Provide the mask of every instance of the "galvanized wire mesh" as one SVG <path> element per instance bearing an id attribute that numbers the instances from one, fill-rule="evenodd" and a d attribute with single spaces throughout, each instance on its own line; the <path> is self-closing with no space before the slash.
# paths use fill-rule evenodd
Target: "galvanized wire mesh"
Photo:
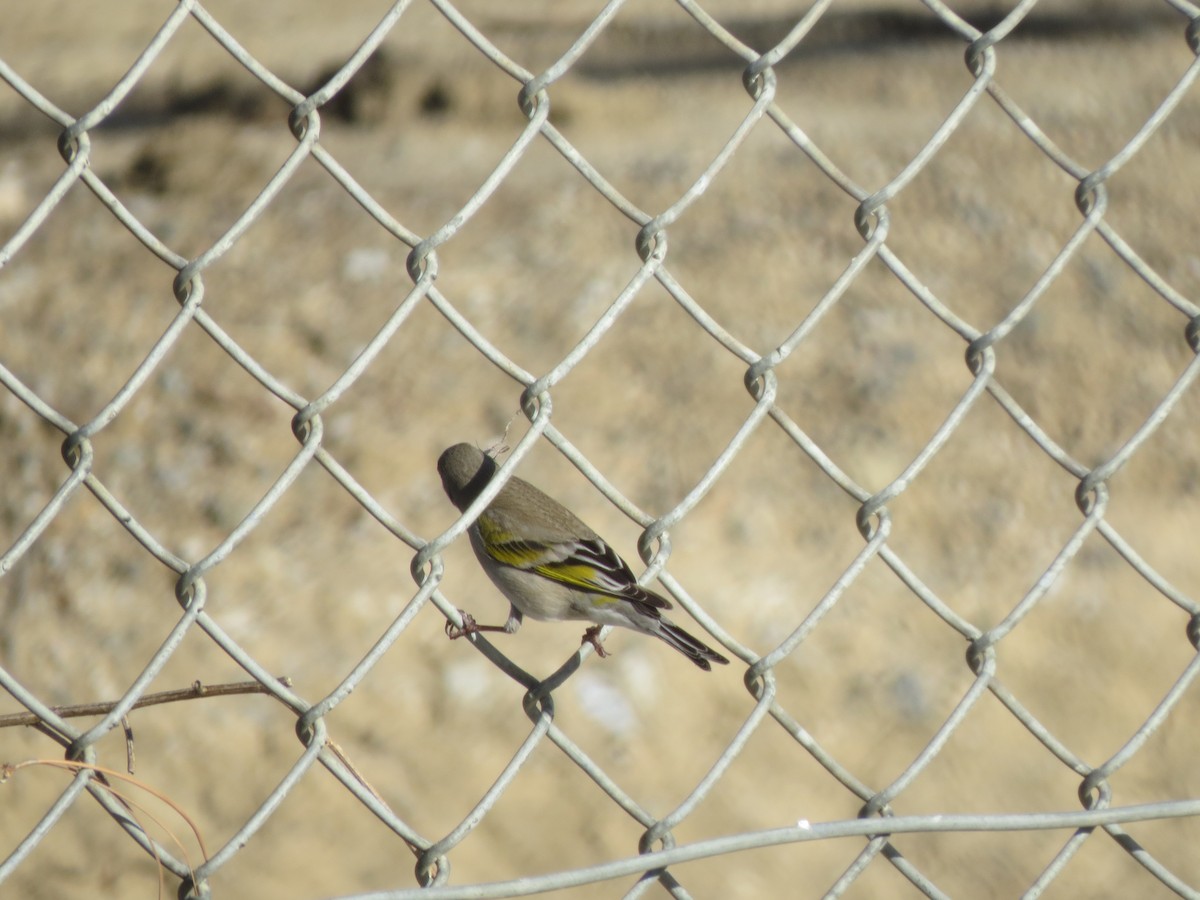
<path id="1" fill-rule="evenodd" d="M 20 11 L 7 10 L 0 73 L 8 87 L 0 314 L 6 478 L 2 685 L 39 730 L 0 738 L 8 762 L 60 753 L 83 765 L 67 778 L 21 768 L 9 775 L 2 881 L 45 896 L 140 884 L 161 864 L 191 897 L 241 894 L 498 897 L 589 886 L 600 896 L 914 895 L 1167 892 L 1200 897 L 1192 730 L 1200 621 L 1192 595 L 1198 341 L 1192 210 L 1200 9 L 1175 0 L 1129 9 L 1022 2 L 998 14 L 925 0 L 872 10 L 830 2 L 738 12 L 696 3 L 573 5 L 519 14 L 436 1 L 394 3 L 369 31 L 311 12 L 332 43 L 355 42 L 332 68 L 306 43 L 272 49 L 269 22 L 182 1 L 121 62 L 125 75 L 72 92 L 27 61 Z M 644 568 L 743 670 L 706 676 L 635 637 L 609 635 L 616 659 L 601 662 L 564 627 L 529 624 L 512 641 L 443 642 L 438 622 L 496 604 L 461 548 L 473 513 L 451 520 L 432 465 L 442 445 L 491 438 L 518 406 L 529 422 L 500 469 L 556 488 L 591 521 L 610 505 L 637 525 Z M 125 767 L 124 719 L 133 727 L 140 778 L 196 813 L 210 847 L 202 860 L 130 810 L 91 766 Z M 154 690 L 227 680 L 239 669 L 277 701 L 212 699 L 134 710 Z M 380 126 L 397 94 L 391 79 L 418 84 L 421 114 Z M 1078 77 L 1011 90 L 1043 53 Z M 314 283 L 308 257 L 342 246 L 341 276 Z M 284 133 L 291 143 L 262 178 L 247 158 Z M 1125 100 L 1097 74 L 1105 66 L 1135 95 L 1136 121 L 1115 117 Z M 114 700 L 83 726 L 57 704 Z M 871 72 L 873 99 L 840 94 L 855 70 Z M 624 105 L 628 85 L 652 87 L 645 118 Z M 205 145 L 198 131 L 240 110 L 226 136 Z M 206 166 L 183 197 L 176 172 L 199 157 Z M 912 67 L 943 93 L 908 91 Z M 412 172 L 407 182 L 379 181 L 379 164 Z M 216 81 L 196 59 L 237 63 Z M 995 146 L 1013 168 L 989 174 Z M 600 492 L 582 492 L 561 458 Z"/>

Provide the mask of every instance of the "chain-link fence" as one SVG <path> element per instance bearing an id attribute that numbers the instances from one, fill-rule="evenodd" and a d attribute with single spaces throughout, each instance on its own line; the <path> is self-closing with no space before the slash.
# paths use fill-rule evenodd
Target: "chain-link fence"
<path id="1" fill-rule="evenodd" d="M 184 895 L 197 896 L 677 896 L 1199 896 L 1196 692 L 1197 313 L 1198 7 L 1180 0 L 1137 3 L 725 2 L 219 4 L 10 4 L 0 26 L 0 430 L 4 477 L 0 682 L 12 699 L 0 738 L 4 892 L 25 897 Z M 499 622 L 508 607 L 479 571 L 433 467 L 440 449 L 464 439 L 488 447 L 519 410 L 502 464 L 568 503 L 677 603 L 676 618 L 735 660 L 709 675 L 632 631 L 607 634 L 608 660 L 578 642 L 582 626 L 528 622 L 516 635 L 448 642 L 442 628 L 462 610 Z"/>

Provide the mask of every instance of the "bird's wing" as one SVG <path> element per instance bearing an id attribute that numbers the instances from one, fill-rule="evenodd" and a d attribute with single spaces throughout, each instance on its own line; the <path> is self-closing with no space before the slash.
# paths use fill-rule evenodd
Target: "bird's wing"
<path id="1" fill-rule="evenodd" d="M 550 580 L 584 591 L 626 600 L 654 609 L 668 609 L 672 606 L 666 599 L 641 587 L 627 564 L 606 542 L 598 538 L 588 540 L 555 542 L 506 539 L 507 535 L 494 533 L 485 535 L 485 551 L 499 564 L 536 573 Z"/>

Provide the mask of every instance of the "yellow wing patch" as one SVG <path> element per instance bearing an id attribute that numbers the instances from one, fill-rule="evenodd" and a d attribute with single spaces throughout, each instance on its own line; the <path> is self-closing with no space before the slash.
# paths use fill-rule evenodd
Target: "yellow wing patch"
<path id="1" fill-rule="evenodd" d="M 533 571 L 552 581 L 562 583 L 594 594 L 595 598 L 592 602 L 597 605 L 605 605 L 615 603 L 622 599 L 601 589 L 592 578 L 594 570 L 590 566 L 579 564 L 552 564 L 533 567 Z"/>

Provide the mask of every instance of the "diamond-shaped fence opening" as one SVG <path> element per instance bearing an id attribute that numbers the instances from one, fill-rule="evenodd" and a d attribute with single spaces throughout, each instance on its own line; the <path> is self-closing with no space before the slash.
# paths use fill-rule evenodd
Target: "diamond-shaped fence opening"
<path id="1" fill-rule="evenodd" d="M 0 682 L 11 700 L 0 721 L 0 883 L 15 896 L 288 896 L 1039 896 L 1199 896 L 1195 520 L 1200 477 L 1194 184 L 1200 175 L 1199 8 L 1189 3 L 693 2 L 213 4 L 16 4 L 0 13 L 0 547 Z M 734 661 L 706 675 L 661 644 L 620 629 L 602 635 L 612 659 L 601 659 L 575 624 L 528 623 L 515 634 L 446 640 L 462 609 L 491 624 L 508 609 L 477 565 L 433 462 L 458 441 L 511 446 L 499 472 L 532 480 L 577 511 L 676 606 L 675 617 Z"/>

